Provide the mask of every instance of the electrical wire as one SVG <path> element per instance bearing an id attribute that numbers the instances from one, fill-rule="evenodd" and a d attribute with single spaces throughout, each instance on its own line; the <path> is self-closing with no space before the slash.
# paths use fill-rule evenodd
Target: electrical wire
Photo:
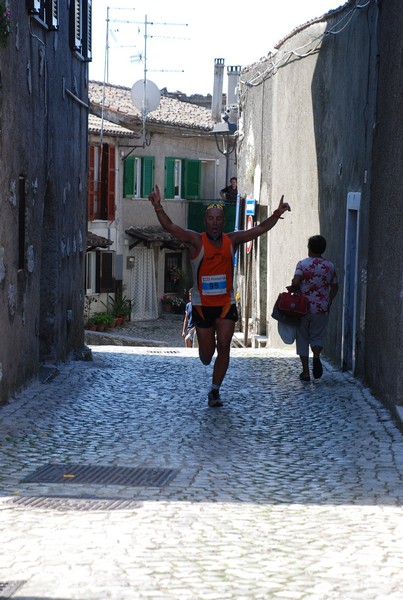
<path id="1" fill-rule="evenodd" d="M 276 55 L 269 63 L 268 67 L 263 71 L 256 71 L 250 79 L 246 79 L 240 78 L 239 84 L 246 86 L 247 88 L 259 86 L 266 80 L 277 73 L 278 69 L 284 66 L 294 57 L 298 59 L 305 58 L 317 52 L 324 38 L 328 36 L 340 34 L 350 23 L 356 11 L 365 8 L 371 4 L 375 0 L 367 0 L 364 5 L 358 3 L 341 17 L 332 28 L 320 35 L 315 37 L 305 44 L 292 50 L 287 51 L 276 59 Z M 240 94 L 240 102 L 245 95 L 246 92 Z M 309 46 L 310 48 L 307 52 L 300 52 Z"/>

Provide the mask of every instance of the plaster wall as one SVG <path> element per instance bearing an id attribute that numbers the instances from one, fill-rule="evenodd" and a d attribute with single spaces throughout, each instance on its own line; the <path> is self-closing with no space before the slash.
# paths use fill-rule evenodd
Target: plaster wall
<path id="1" fill-rule="evenodd" d="M 267 257 L 257 254 L 254 268 L 262 280 L 266 277 L 266 330 L 271 346 L 284 346 L 278 335 L 276 322 L 270 317 L 272 307 L 277 296 L 291 281 L 297 261 L 307 255 L 307 238 L 319 232 L 326 237 L 329 245 L 325 254 L 335 262 L 342 288 L 334 304 L 325 344 L 326 354 L 337 363 L 341 363 L 341 330 L 343 305 L 344 252 L 347 192 L 357 191 L 362 194 L 359 255 L 359 274 L 365 271 L 368 246 L 369 178 L 376 83 L 376 8 L 373 3 L 365 9 L 353 13 L 348 26 L 335 35 L 327 34 L 348 8 L 335 13 L 326 20 L 314 23 L 290 35 L 280 46 L 277 53 L 241 76 L 241 122 L 243 126 L 239 148 L 238 167 L 239 186 L 248 198 L 256 197 L 256 173 L 261 173 L 257 222 L 265 218 L 264 205 L 269 214 L 275 209 L 282 193 L 293 209 L 267 235 Z M 252 302 L 254 314 L 262 321 L 262 304 L 254 292 Z M 357 313 L 365 299 L 365 291 L 360 288 L 357 294 Z M 357 332 L 359 348 L 364 344 L 364 327 Z M 361 354 L 357 359 L 357 370 L 363 369 Z"/>

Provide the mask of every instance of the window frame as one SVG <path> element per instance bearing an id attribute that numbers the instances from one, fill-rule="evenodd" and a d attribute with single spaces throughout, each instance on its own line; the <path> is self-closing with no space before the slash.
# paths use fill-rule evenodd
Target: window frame
<path id="1" fill-rule="evenodd" d="M 115 293 L 115 259 L 116 255 L 115 251 L 99 249 L 89 250 L 86 252 L 85 271 L 85 284 L 86 294 Z"/>
<path id="2" fill-rule="evenodd" d="M 59 8 L 59 0 L 27 0 L 27 6 L 29 14 L 41 25 L 50 30 L 59 30 L 59 17 L 60 13 Z"/>
<path id="3" fill-rule="evenodd" d="M 169 274 L 171 270 L 177 268 L 182 270 L 182 252 L 166 252 L 164 258 L 164 293 L 173 293 L 177 292 L 176 282 L 172 280 Z"/>
<path id="4" fill-rule="evenodd" d="M 165 183 L 164 190 L 166 199 L 177 199 L 198 200 L 201 198 L 201 183 L 202 161 L 198 159 L 186 159 L 174 157 L 165 157 Z M 180 185 L 178 185 L 178 179 L 180 171 Z"/>
<path id="5" fill-rule="evenodd" d="M 152 156 L 143 157 L 135 155 L 131 155 L 124 158 L 123 179 L 123 197 L 130 199 L 139 199 L 148 197 L 154 187 L 154 170 L 155 158 Z"/>
<path id="6" fill-rule="evenodd" d="M 92 61 L 92 0 L 70 0 L 70 45 L 77 58 L 84 61 Z"/>
<path id="7" fill-rule="evenodd" d="M 89 144 L 88 192 L 88 221 L 99 220 L 114 221 L 116 217 L 116 147 L 111 144 L 105 144 L 101 145 Z"/>

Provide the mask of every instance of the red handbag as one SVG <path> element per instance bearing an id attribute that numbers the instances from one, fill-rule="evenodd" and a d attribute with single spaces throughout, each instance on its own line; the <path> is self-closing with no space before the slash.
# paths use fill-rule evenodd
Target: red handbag
<path id="1" fill-rule="evenodd" d="M 307 314 L 309 305 L 308 300 L 305 296 L 298 292 L 294 293 L 287 291 L 279 294 L 278 299 L 278 307 L 281 312 L 291 315 L 302 316 Z"/>

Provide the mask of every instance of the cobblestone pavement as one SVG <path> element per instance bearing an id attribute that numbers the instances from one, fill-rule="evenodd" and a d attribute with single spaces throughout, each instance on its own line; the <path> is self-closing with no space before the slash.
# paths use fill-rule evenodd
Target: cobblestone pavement
<path id="1" fill-rule="evenodd" d="M 222 390 L 224 408 L 209 409 L 205 400 L 212 369 L 199 363 L 197 349 L 93 346 L 94 362 L 72 362 L 61 367 L 59 375 L 47 383 L 34 382 L 9 404 L 0 408 L 0 540 L 0 598 L 18 582 L 22 584 L 12 597 L 22 600 L 102 600 L 108 598 L 120 600 L 300 600 L 402 600 L 403 531 L 403 438 L 386 409 L 357 381 L 326 364 L 323 379 L 305 385 L 298 380 L 299 364 L 293 353 L 233 348 L 230 368 Z M 77 466 L 84 465 L 172 470 L 173 478 L 164 485 L 136 485 L 125 482 L 100 484 L 74 482 Z M 62 464 L 62 483 L 23 482 L 38 469 L 49 464 Z"/>

